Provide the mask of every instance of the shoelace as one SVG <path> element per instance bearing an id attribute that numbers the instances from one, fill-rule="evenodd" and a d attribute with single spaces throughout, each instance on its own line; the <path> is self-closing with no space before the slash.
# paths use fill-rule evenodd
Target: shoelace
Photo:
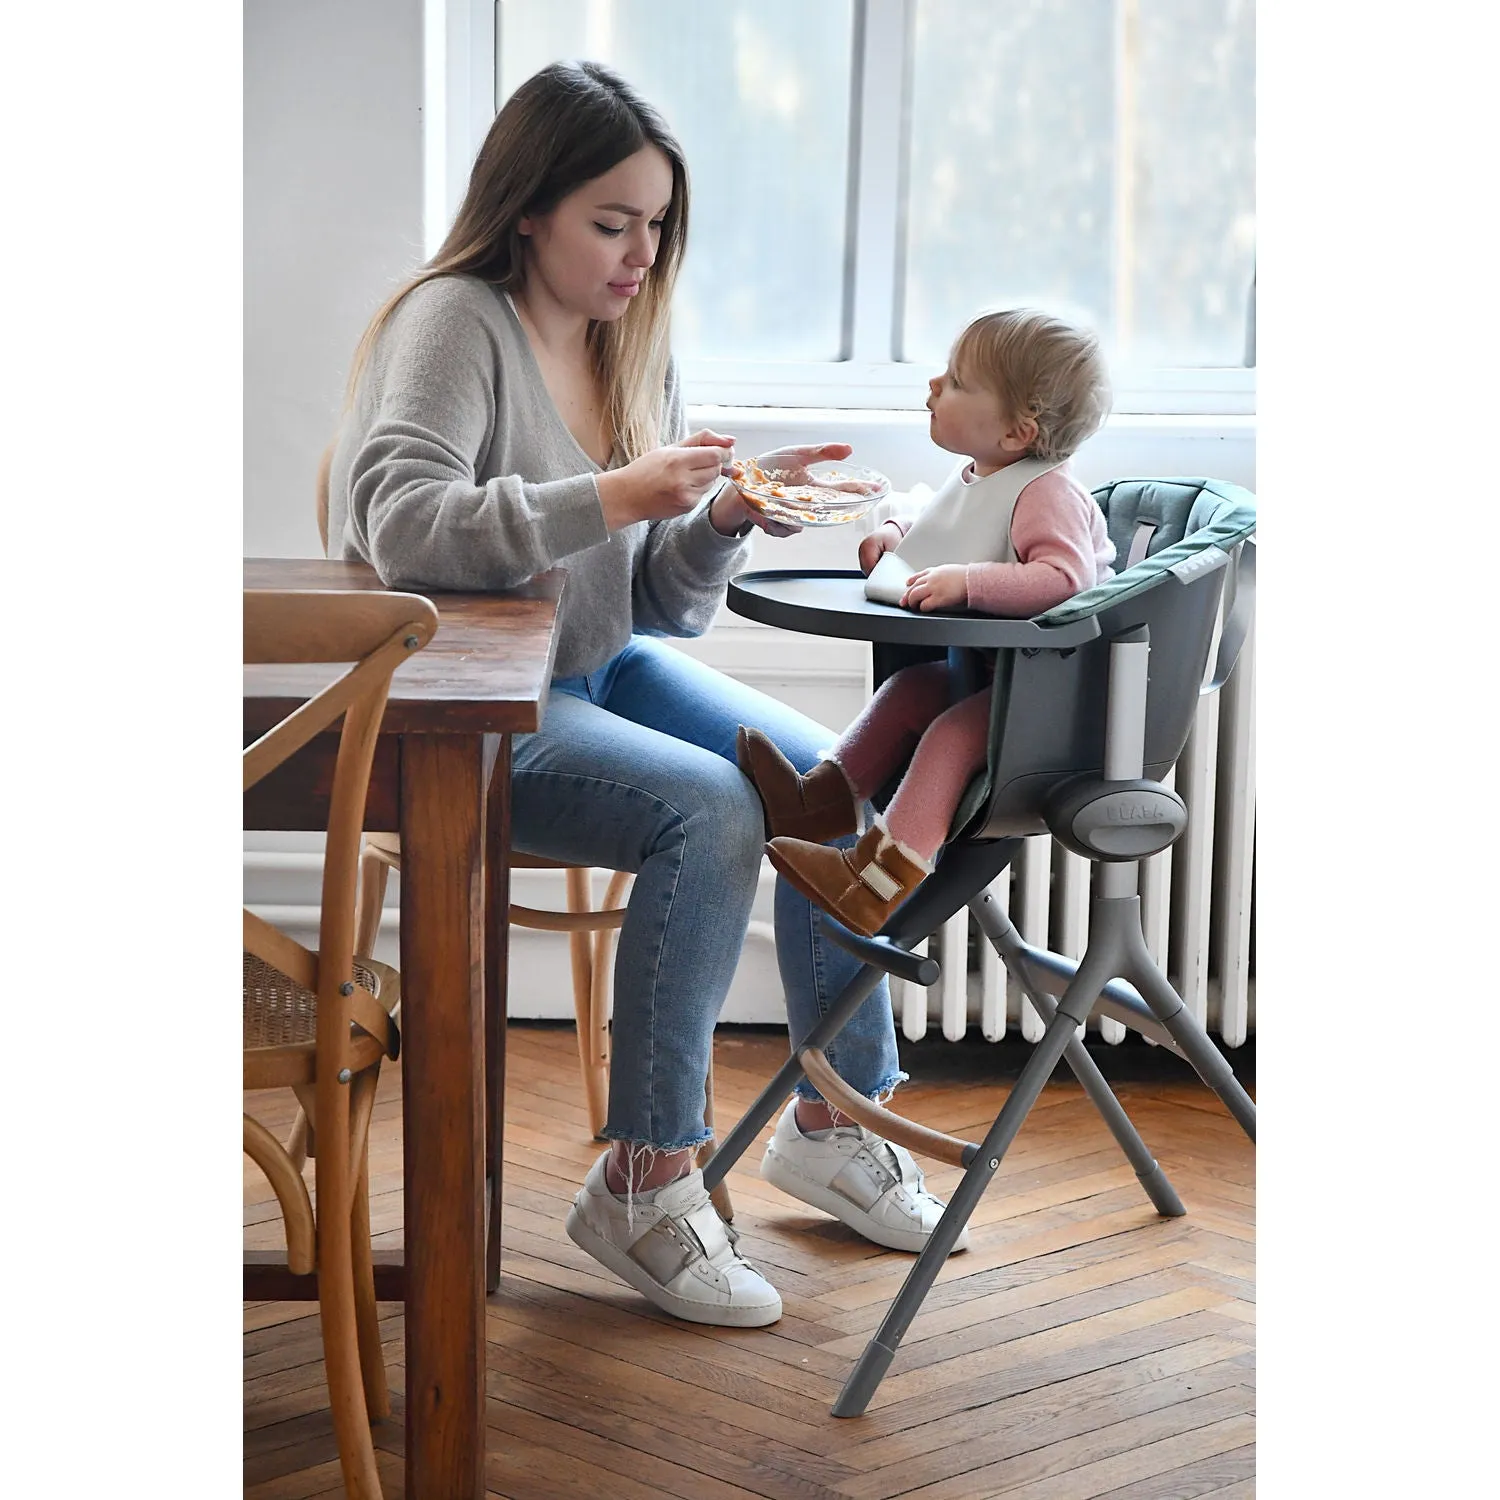
<path id="1" fill-rule="evenodd" d="M 758 1275 L 762 1274 L 751 1260 L 739 1252 L 738 1245 L 741 1238 L 740 1231 L 729 1221 L 719 1217 L 732 1258 L 737 1260 Z M 708 1255 L 700 1237 L 698 1241 L 700 1252 L 710 1265 L 715 1265 L 714 1261 Z M 718 1213 L 717 1207 L 712 1205 L 712 1199 L 707 1199 L 714 1213 Z M 691 1225 L 687 1224 L 684 1215 L 684 1227 L 691 1231 Z M 722 1270 L 723 1266 L 714 1268 Z"/>
<path id="2" fill-rule="evenodd" d="M 925 1186 L 925 1176 L 920 1167 L 911 1159 L 913 1179 L 909 1182 L 903 1169 L 902 1161 L 890 1143 L 865 1127 L 859 1126 L 861 1144 L 873 1158 L 895 1174 L 897 1184 L 906 1187 L 916 1198 L 927 1196 Z"/>
<path id="3" fill-rule="evenodd" d="M 917 1198 L 930 1196 L 925 1187 L 925 1175 L 914 1159 L 910 1158 L 913 1177 L 908 1182 L 901 1160 L 890 1142 L 879 1136 L 865 1126 L 857 1125 L 835 1127 L 837 1134 L 850 1133 L 851 1138 L 856 1132 L 860 1145 L 874 1161 L 894 1175 L 897 1185 L 905 1187 Z"/>
<path id="4" fill-rule="evenodd" d="M 744 1265 L 758 1275 L 762 1275 L 753 1261 L 738 1251 L 738 1245 L 741 1237 L 740 1232 L 731 1222 L 721 1219 L 726 1237 L 733 1255 Z"/>

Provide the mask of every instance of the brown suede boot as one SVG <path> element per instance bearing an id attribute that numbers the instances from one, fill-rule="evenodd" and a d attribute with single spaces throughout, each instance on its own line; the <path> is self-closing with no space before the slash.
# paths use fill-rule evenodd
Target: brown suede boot
<path id="1" fill-rule="evenodd" d="M 773 865 L 803 895 L 857 933 L 873 936 L 930 871 L 929 867 L 878 824 L 863 834 L 852 850 L 831 848 L 792 838 L 774 838 L 766 850 Z"/>
<path id="2" fill-rule="evenodd" d="M 790 837 L 820 844 L 857 831 L 858 815 L 854 794 L 842 770 L 833 761 L 822 761 L 803 777 L 768 736 L 756 729 L 742 725 L 737 733 L 736 758 L 738 766 L 755 787 L 762 801 L 768 838 Z"/>

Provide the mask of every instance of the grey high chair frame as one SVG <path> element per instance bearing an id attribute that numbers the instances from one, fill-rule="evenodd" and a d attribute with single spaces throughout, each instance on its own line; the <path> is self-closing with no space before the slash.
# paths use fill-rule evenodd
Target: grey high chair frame
<path id="1" fill-rule="evenodd" d="M 752 572 L 730 584 L 729 606 L 750 619 L 803 632 L 871 640 L 877 682 L 908 661 L 942 656 L 972 685 L 979 651 L 996 653 L 988 764 L 967 790 L 933 873 L 871 939 L 826 918 L 829 934 L 865 964 L 748 1110 L 703 1170 L 711 1189 L 751 1144 L 805 1073 L 829 1102 L 892 1139 L 967 1169 L 942 1218 L 831 1409 L 840 1418 L 862 1415 L 950 1250 L 1058 1061 L 1065 1059 L 1125 1153 L 1155 1209 L 1166 1217 L 1186 1210 L 1082 1043 L 1082 1027 L 1094 1011 L 1110 1016 L 1188 1060 L 1253 1141 L 1256 1107 L 1147 949 L 1141 922 L 1137 862 L 1172 845 L 1187 825 L 1185 804 L 1161 782 L 1183 750 L 1200 696 L 1217 691 L 1233 669 L 1253 611 L 1255 497 L 1238 486 L 1210 479 L 1126 479 L 1094 491 L 1123 564 L 1115 578 L 1032 620 L 913 613 L 866 601 L 859 572 Z M 853 1092 L 832 1070 L 823 1051 L 887 973 L 929 987 L 941 976 L 937 961 L 911 951 L 965 904 L 1047 1026 L 982 1143 L 960 1141 L 902 1120 Z M 1101 867 L 1093 883 L 1088 948 L 1077 961 L 1027 944 L 987 890 L 1029 836 L 1045 833 Z M 1227 579 L 1233 583 L 1212 678 L 1204 681 Z"/>

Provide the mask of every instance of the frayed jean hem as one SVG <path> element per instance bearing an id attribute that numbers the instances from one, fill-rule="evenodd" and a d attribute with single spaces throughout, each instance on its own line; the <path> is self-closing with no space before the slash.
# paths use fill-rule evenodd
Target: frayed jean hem
<path id="1" fill-rule="evenodd" d="M 865 1095 L 874 1103 L 885 1104 L 901 1084 L 909 1080 L 910 1075 L 903 1071 L 898 1070 L 886 1078 L 874 1091 Z M 804 1075 L 795 1085 L 794 1092 L 798 1098 L 827 1102 Z"/>
<path id="2" fill-rule="evenodd" d="M 605 1141 L 622 1141 L 645 1150 L 660 1152 L 673 1152 L 685 1150 L 695 1150 L 715 1137 L 705 1127 L 701 1133 L 691 1140 L 664 1144 L 652 1142 L 633 1136 L 629 1132 L 607 1127 L 600 1134 Z"/>

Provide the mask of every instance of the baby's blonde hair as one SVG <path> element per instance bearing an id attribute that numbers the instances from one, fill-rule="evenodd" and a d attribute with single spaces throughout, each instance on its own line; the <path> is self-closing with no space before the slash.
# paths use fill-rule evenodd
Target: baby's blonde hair
<path id="1" fill-rule="evenodd" d="M 1012 418 L 1032 416 L 1039 431 L 1028 453 L 1042 460 L 1068 459 L 1104 422 L 1113 398 L 1097 336 L 1042 310 L 1023 308 L 989 313 L 977 318 L 958 336 L 950 355 L 950 367 L 961 379 L 984 386 L 998 397 L 1005 412 Z"/>

